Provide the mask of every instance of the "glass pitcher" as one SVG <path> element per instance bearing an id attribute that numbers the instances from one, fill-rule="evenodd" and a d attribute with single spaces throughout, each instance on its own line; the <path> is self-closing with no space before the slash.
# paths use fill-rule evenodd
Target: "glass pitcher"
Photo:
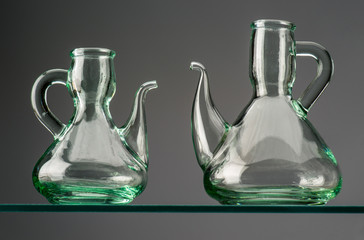
<path id="1" fill-rule="evenodd" d="M 231 125 L 225 121 L 213 104 L 210 94 L 207 72 L 202 64 L 195 62 L 191 62 L 191 69 L 199 71 L 200 77 L 193 105 L 192 116 L 192 132 L 195 151 L 198 162 L 204 172 L 204 185 L 208 194 L 223 204 L 324 204 L 337 195 L 341 188 L 341 175 L 334 155 L 307 118 L 307 114 L 310 109 L 327 85 L 333 73 L 333 63 L 329 54 L 321 45 L 311 42 L 295 42 L 294 37 L 295 26 L 290 22 L 278 20 L 259 20 L 252 23 L 252 34 L 250 46 L 250 78 L 253 89 L 253 96 L 250 102 L 242 111 L 235 122 Z M 298 100 L 293 99 L 291 94 L 296 72 L 296 56 L 309 56 L 314 58 L 318 65 L 318 75 L 310 84 Z"/>
<path id="2" fill-rule="evenodd" d="M 147 132 L 144 103 L 147 91 L 158 87 L 155 81 L 146 82 L 137 91 L 132 112 L 126 124 L 120 128 L 116 127 L 111 117 L 109 109 L 109 103 L 115 92 L 116 85 L 113 61 L 116 52 L 101 48 L 78 48 L 71 52 L 72 62 L 69 70 L 58 69 L 47 71 L 38 78 L 33 86 L 31 97 L 32 106 L 37 117 L 54 136 L 54 141 L 38 161 L 33 171 L 33 182 L 36 189 L 52 203 L 59 204 L 125 204 L 130 202 L 145 189 L 147 181 L 148 154 L 147 141 Z M 62 123 L 48 108 L 46 98 L 47 89 L 54 84 L 66 85 L 73 99 L 75 109 L 73 115 L 68 124 Z"/>

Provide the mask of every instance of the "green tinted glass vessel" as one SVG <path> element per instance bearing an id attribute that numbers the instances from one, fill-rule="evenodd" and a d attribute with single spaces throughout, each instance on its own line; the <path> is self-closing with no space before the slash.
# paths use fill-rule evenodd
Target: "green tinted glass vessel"
<path id="1" fill-rule="evenodd" d="M 137 91 L 133 108 L 130 117 L 124 126 L 120 128 L 116 127 L 111 117 L 109 109 L 109 103 L 115 92 L 116 85 L 113 61 L 115 55 L 114 51 L 101 48 L 79 48 L 71 52 L 72 62 L 69 71 L 58 69 L 47 71 L 38 78 L 33 86 L 31 100 L 33 108 L 37 117 L 54 136 L 54 141 L 39 160 L 36 165 L 33 172 L 33 183 L 37 190 L 46 197 L 49 202 L 57 204 L 125 204 L 130 202 L 144 190 L 147 180 L 148 153 L 144 103 L 147 91 L 157 87 L 156 81 L 145 82 Z M 52 84 L 61 84 L 67 86 L 69 92 L 73 99 L 75 108 L 74 113 L 67 125 L 57 119 L 47 106 L 46 96 L 47 90 Z"/>
<path id="2" fill-rule="evenodd" d="M 201 75 L 199 80 L 192 111 L 192 130 L 194 146 L 198 162 L 204 172 L 204 185 L 208 194 L 223 204 L 324 204 L 337 195 L 341 187 L 341 175 L 334 155 L 307 118 L 308 111 L 327 85 L 333 73 L 333 63 L 329 54 L 321 45 L 311 42 L 295 42 L 294 37 L 295 26 L 289 22 L 277 20 L 259 20 L 252 23 L 252 33 L 250 49 L 250 78 L 253 88 L 253 96 L 250 102 L 242 111 L 234 123 L 230 124 L 226 122 L 215 107 L 211 98 L 206 68 L 200 63 L 192 62 L 191 69 L 199 71 Z M 296 72 L 296 56 L 309 56 L 314 58 L 318 65 L 318 75 L 306 89 L 298 100 L 293 99 L 291 94 Z"/>

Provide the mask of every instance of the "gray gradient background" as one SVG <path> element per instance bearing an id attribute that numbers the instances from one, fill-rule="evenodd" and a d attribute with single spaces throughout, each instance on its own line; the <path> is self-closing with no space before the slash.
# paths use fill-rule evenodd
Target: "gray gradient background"
<path id="1" fill-rule="evenodd" d="M 358 1 L 257 1 L 250 1 L 80 1 L 8 1 L 2 4 L 0 11 L 1 29 L 1 111 L 0 126 L 1 130 L 0 203 L 47 203 L 32 185 L 31 172 L 37 160 L 52 142 L 52 136 L 36 119 L 31 109 L 30 93 L 33 82 L 44 71 L 55 68 L 68 69 L 70 64 L 69 51 L 77 47 L 99 46 L 116 50 L 115 67 L 117 78 L 117 92 L 110 106 L 114 120 L 121 125 L 128 117 L 136 89 L 145 81 L 158 80 L 159 88 L 149 93 L 147 99 L 147 114 L 150 156 L 149 181 L 146 189 L 132 204 L 218 204 L 205 193 L 202 182 L 202 172 L 195 159 L 190 132 L 190 116 L 192 102 L 199 74 L 188 70 L 191 60 L 201 61 L 209 71 L 214 102 L 224 117 L 231 123 L 251 98 L 252 90 L 248 76 L 250 22 L 257 19 L 268 18 L 289 20 L 297 24 L 296 40 L 310 40 L 324 45 L 330 52 L 335 62 L 335 73 L 331 83 L 309 114 L 309 118 L 333 151 L 341 167 L 343 178 L 342 192 L 328 205 L 364 205 L 363 177 L 364 121 L 362 92 L 364 88 L 363 68 L 364 38 L 363 4 Z M 264 239 L 364 239 L 364 215 L 258 214 L 162 214 L 104 213 L 0 213 L 0 239 L 43 239 L 42 235 L 50 239 L 160 239 Z M 70 118 L 72 111 L 72 101 L 64 87 L 56 86 L 49 90 L 49 103 L 53 111 L 65 122 Z M 297 78 L 293 96 L 298 95 L 315 75 L 316 65 L 312 59 L 299 58 L 297 64 Z"/>

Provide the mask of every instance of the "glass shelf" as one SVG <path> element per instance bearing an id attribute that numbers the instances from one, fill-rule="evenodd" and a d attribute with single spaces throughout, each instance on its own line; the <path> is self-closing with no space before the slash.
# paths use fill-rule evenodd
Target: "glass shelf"
<path id="1" fill-rule="evenodd" d="M 233 206 L 211 205 L 127 205 L 123 206 L 115 205 L 61 205 L 39 204 L 0 204 L 0 212 L 100 212 L 131 213 L 208 213 L 286 213 L 290 214 L 295 213 L 316 213 L 325 214 L 329 213 L 352 214 L 364 214 L 364 206 Z"/>

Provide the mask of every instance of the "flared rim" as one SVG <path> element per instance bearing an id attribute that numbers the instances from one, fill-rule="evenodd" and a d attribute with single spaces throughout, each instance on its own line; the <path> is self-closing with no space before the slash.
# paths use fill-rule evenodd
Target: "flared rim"
<path id="1" fill-rule="evenodd" d="M 85 56 L 92 57 L 102 57 L 102 56 L 114 58 L 113 57 L 116 55 L 114 51 L 109 49 L 104 48 L 88 47 L 86 48 L 77 48 L 71 51 L 70 56 L 73 57 Z"/>
<path id="2" fill-rule="evenodd" d="M 263 28 L 277 29 L 280 28 L 286 28 L 292 31 L 294 31 L 296 27 L 292 22 L 287 21 L 283 20 L 267 19 L 260 19 L 262 20 L 257 20 L 253 22 L 252 21 L 251 27 L 252 29 Z"/>

